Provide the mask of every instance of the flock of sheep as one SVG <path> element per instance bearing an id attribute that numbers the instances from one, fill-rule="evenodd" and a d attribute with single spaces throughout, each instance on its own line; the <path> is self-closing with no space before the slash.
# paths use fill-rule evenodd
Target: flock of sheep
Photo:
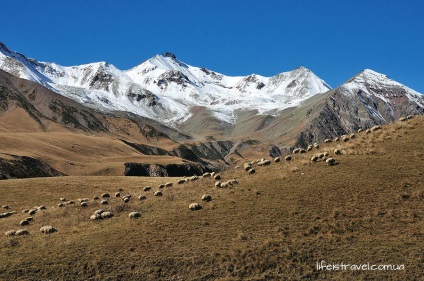
<path id="1" fill-rule="evenodd" d="M 190 182 L 194 182 L 202 178 L 211 178 L 217 181 L 213 185 L 217 188 L 229 188 L 239 183 L 236 179 L 230 179 L 226 181 L 222 181 L 222 176 L 214 172 L 208 173 L 198 176 L 185 177 L 176 181 L 177 186 Z M 68 205 L 74 206 L 78 203 L 81 208 L 87 208 L 90 202 L 98 201 L 102 205 L 108 205 L 111 197 L 110 193 L 104 193 L 100 196 L 94 196 L 91 201 L 89 198 L 76 199 L 76 201 L 63 198 L 59 198 L 60 202 L 57 204 L 57 208 L 62 208 Z M 43 205 L 37 206 L 32 209 L 25 209 L 21 212 L 28 216 L 19 222 L 19 226 L 25 226 L 29 225 L 34 221 L 33 217 L 36 213 L 48 209 Z M 314 155 L 310 158 L 310 163 L 323 162 L 330 166 L 337 165 L 336 158 L 331 157 L 329 152 L 321 152 Z M 303 154 L 313 150 L 319 150 L 320 146 L 317 142 L 305 148 L 296 148 L 292 150 L 292 154 L 285 156 L 284 160 L 287 162 L 294 160 L 296 154 Z M 253 165 L 262 166 L 267 166 L 271 164 L 271 160 L 262 158 L 255 161 L 244 163 L 243 168 L 249 174 L 257 173 Z M 112 218 L 114 215 L 112 212 L 98 209 L 88 219 L 95 221 Z M 346 142 L 356 137 L 355 133 L 331 139 L 325 139 L 323 143 L 342 142 Z M 20 236 L 29 234 L 28 229 L 19 229 L 17 230 L 10 230 L 5 232 L 5 236 Z M 168 188 L 175 186 L 173 182 L 167 182 L 158 186 L 159 189 L 152 194 L 155 196 L 163 196 L 161 189 Z M 132 195 L 122 195 L 123 190 L 119 189 L 114 195 L 115 198 L 120 198 L 125 203 L 132 201 Z M 51 234 L 57 232 L 57 229 L 49 225 L 45 225 L 40 228 L 40 232 L 44 234 Z M 367 134 L 381 129 L 381 126 L 377 125 L 367 130 L 358 129 L 357 133 L 365 132 Z M 188 206 L 191 211 L 200 210 L 202 207 L 198 202 L 193 202 Z M 132 211 L 128 215 L 130 220 L 141 218 L 141 213 Z M 17 211 L 8 211 L 10 212 L 0 213 L 0 219 L 17 214 Z M 204 202 L 211 202 L 212 196 L 208 194 L 204 194 L 200 199 Z M 333 155 L 341 155 L 341 150 L 337 148 L 333 151 Z M 409 116 L 398 119 L 402 122 L 412 118 L 414 116 Z M 141 201 L 148 199 L 142 194 L 136 198 Z M 152 190 L 152 186 L 147 186 L 142 189 L 145 192 Z M 281 157 L 277 157 L 272 160 L 277 163 L 281 161 Z M 2 205 L 2 209 L 11 209 L 6 205 Z M 237 165 L 234 169 L 241 169 Z"/>

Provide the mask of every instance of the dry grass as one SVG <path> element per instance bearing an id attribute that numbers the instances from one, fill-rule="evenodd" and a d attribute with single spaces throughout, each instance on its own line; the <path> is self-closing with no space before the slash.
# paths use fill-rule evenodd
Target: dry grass
<path id="1" fill-rule="evenodd" d="M 244 170 L 234 170 L 222 173 L 223 180 L 236 177 L 240 184 L 230 189 L 216 189 L 211 178 L 163 189 L 164 197 L 153 197 L 159 184 L 177 180 L 168 178 L 102 177 L 72 177 L 0 181 L 0 205 L 9 205 L 17 214 L 0 220 L 0 279 L 7 280 L 295 280 L 419 280 L 423 278 L 424 250 L 423 212 L 424 188 L 424 118 L 415 118 L 407 122 L 384 126 L 382 131 L 369 134 L 357 134 L 357 138 L 346 143 L 323 144 L 319 150 L 296 156 L 291 163 L 273 163 L 267 167 L 255 167 L 257 173 L 249 176 Z M 322 259 L 330 262 L 392 264 L 405 264 L 405 271 L 316 271 L 316 262 Z M 118 188 L 124 188 L 123 194 L 133 194 L 133 200 L 126 204 L 119 198 L 110 198 L 110 205 L 103 206 L 91 199 L 85 209 L 78 206 L 55 207 L 62 196 L 70 200 L 109 193 L 113 195 Z M 10 238 L 3 235 L 6 230 L 19 229 L 18 222 L 27 216 L 21 210 L 44 204 L 49 208 L 34 215 L 34 221 L 28 228 L 30 236 Z M 335 157 L 339 164 L 330 167 L 321 162 L 309 164 L 310 156 L 318 152 L 329 151 L 330 155 L 337 146 L 344 154 Z M 90 222 L 89 217 L 98 208 L 112 211 L 116 215 L 108 220 Z M 38 229 L 46 224 L 56 227 L 59 232 L 43 236 Z M 188 204 L 199 201 L 203 208 L 198 211 L 189 211 Z M 130 211 L 139 211 L 143 216 L 137 220 L 129 220 L 128 215 Z M 201 196 L 206 193 L 211 194 L 212 202 L 201 202 Z M 136 196 L 146 193 L 147 201 L 137 201 Z M 148 193 L 141 190 L 147 185 L 154 187 Z"/>

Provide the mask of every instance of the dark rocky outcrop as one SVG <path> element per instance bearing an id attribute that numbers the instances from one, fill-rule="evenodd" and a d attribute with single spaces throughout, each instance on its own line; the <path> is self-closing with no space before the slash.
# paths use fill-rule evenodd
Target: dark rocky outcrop
<path id="1" fill-rule="evenodd" d="M 26 178 L 43 177 L 64 176 L 65 174 L 58 171 L 53 168 L 46 163 L 38 159 L 30 157 L 25 156 L 7 155 L 13 159 L 8 159 L 0 158 L 0 179 L 7 179 Z"/>
<path id="2" fill-rule="evenodd" d="M 178 164 L 168 164 L 164 165 L 160 164 L 154 164 L 132 163 L 125 163 L 125 169 L 124 176 L 140 176 L 163 177 L 178 177 L 187 176 L 200 175 L 206 172 L 212 171 L 201 165 L 188 163 Z"/>

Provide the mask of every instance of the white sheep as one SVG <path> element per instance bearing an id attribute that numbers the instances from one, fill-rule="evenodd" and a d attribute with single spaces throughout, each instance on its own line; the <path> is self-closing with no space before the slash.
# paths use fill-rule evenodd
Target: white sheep
<path id="1" fill-rule="evenodd" d="M 324 143 L 330 143 L 333 141 L 330 139 L 326 139 L 325 138 Z"/>
<path id="2" fill-rule="evenodd" d="M 10 231 L 6 231 L 5 234 L 5 235 L 11 237 L 9 236 L 14 236 L 16 234 L 16 230 L 8 230 Z"/>
<path id="3" fill-rule="evenodd" d="M 199 177 L 197 176 L 193 176 L 188 179 L 191 181 L 195 181 L 199 179 Z"/>
<path id="4" fill-rule="evenodd" d="M 88 206 L 87 202 L 83 201 L 85 202 L 81 202 L 80 205 L 82 207 L 87 207 Z"/>
<path id="5" fill-rule="evenodd" d="M 246 164 L 245 162 L 243 168 L 247 171 L 251 169 L 252 168 L 252 164 L 250 162 L 246 162 Z"/>
<path id="6" fill-rule="evenodd" d="M 100 215 L 105 211 L 103 209 L 99 209 L 95 211 L 94 214 L 96 215 Z"/>
<path id="7" fill-rule="evenodd" d="M 102 200 L 100 203 L 103 205 L 107 205 L 110 203 L 106 200 Z"/>
<path id="8" fill-rule="evenodd" d="M 327 165 L 330 166 L 334 165 L 336 162 L 337 161 L 333 158 L 328 158 L 326 161 Z"/>
<path id="9" fill-rule="evenodd" d="M 274 163 L 275 162 L 277 163 L 281 161 L 280 157 L 275 157 L 274 159 Z"/>
<path id="10" fill-rule="evenodd" d="M 218 180 L 215 184 L 215 187 L 220 188 L 222 183 L 219 181 Z"/>
<path id="11" fill-rule="evenodd" d="M 205 173 L 201 176 L 205 178 L 206 177 L 211 177 L 211 174 L 208 172 Z"/>
<path id="12" fill-rule="evenodd" d="M 251 169 L 247 172 L 250 174 L 254 174 L 256 172 L 255 169 L 251 168 L 253 169 Z"/>
<path id="13" fill-rule="evenodd" d="M 121 193 L 120 192 L 116 192 L 115 194 L 115 198 L 116 196 L 117 198 L 121 196 Z"/>
<path id="14" fill-rule="evenodd" d="M 312 145 L 308 145 L 307 150 L 307 151 L 311 151 L 313 147 Z"/>
<path id="15" fill-rule="evenodd" d="M 311 162 L 318 162 L 316 161 L 320 158 L 319 157 L 315 155 L 311 157 Z"/>
<path id="16" fill-rule="evenodd" d="M 324 157 L 328 157 L 329 156 L 329 152 L 324 152 Z"/>
<path id="17" fill-rule="evenodd" d="M 156 191 L 154 194 L 154 196 L 162 196 L 163 195 L 161 191 Z"/>
<path id="18" fill-rule="evenodd" d="M 30 214 L 28 215 L 32 215 L 31 216 L 36 214 L 37 209 L 36 211 L 36 209 L 31 209 L 28 213 Z"/>
<path id="19" fill-rule="evenodd" d="M 357 133 L 360 133 L 364 131 L 364 130 L 360 128 L 360 129 L 357 130 Z"/>
<path id="20" fill-rule="evenodd" d="M 60 208 L 66 206 L 62 203 L 60 203 L 56 206 Z"/>
<path id="21" fill-rule="evenodd" d="M 335 156 L 336 155 L 340 155 L 341 154 L 341 150 L 336 148 L 334 151 Z"/>
<path id="22" fill-rule="evenodd" d="M 349 141 L 349 137 L 345 136 L 343 136 L 342 139 L 343 142 L 345 142 Z"/>
<path id="23" fill-rule="evenodd" d="M 320 147 L 321 146 L 317 143 L 314 143 L 314 148 L 319 149 Z"/>
<path id="24" fill-rule="evenodd" d="M 185 179 L 181 179 L 177 181 L 177 184 L 183 184 L 187 181 Z"/>
<path id="25" fill-rule="evenodd" d="M 165 187 L 165 185 L 163 184 L 161 184 L 157 187 L 161 189 Z"/>
<path id="26" fill-rule="evenodd" d="M 2 205 L 2 208 L 6 209 L 10 209 L 11 208 L 7 205 Z"/>
<path id="27" fill-rule="evenodd" d="M 220 180 L 221 178 L 222 177 L 218 174 L 214 175 L 214 177 L 215 180 Z"/>
<path id="28" fill-rule="evenodd" d="M 230 183 L 228 182 L 223 182 L 220 184 L 220 188 L 226 188 L 230 187 Z"/>
<path id="29" fill-rule="evenodd" d="M 137 219 L 141 217 L 141 214 L 137 212 L 133 212 L 129 213 L 129 218 L 132 219 Z"/>
<path id="30" fill-rule="evenodd" d="M 100 196 L 103 198 L 110 198 L 110 194 L 106 193 L 104 193 Z"/>
<path id="31" fill-rule="evenodd" d="M 64 197 L 60 198 L 60 201 L 64 201 L 63 202 L 67 201 L 66 198 L 62 198 Z"/>
<path id="32" fill-rule="evenodd" d="M 166 184 L 165 182 L 165 187 L 172 187 L 173 185 L 173 183 L 171 182 L 167 182 Z"/>
<path id="33" fill-rule="evenodd" d="M 109 212 L 103 212 L 102 211 L 101 216 L 103 219 L 108 219 L 113 217 L 113 213 Z"/>
<path id="34" fill-rule="evenodd" d="M 292 153 L 296 154 L 299 153 L 300 149 L 301 148 L 296 148 L 294 149 L 293 149 Z"/>
<path id="35" fill-rule="evenodd" d="M 303 153 L 301 154 L 306 153 L 306 150 L 305 149 L 301 149 L 300 148 L 299 153 Z"/>
<path id="36" fill-rule="evenodd" d="M 189 209 L 193 211 L 201 209 L 201 207 L 199 203 L 192 203 L 189 205 Z"/>
<path id="37" fill-rule="evenodd" d="M 94 195 L 93 200 L 99 200 L 101 199 L 97 196 L 95 196 Z"/>
<path id="38" fill-rule="evenodd" d="M 271 163 L 271 161 L 269 160 L 263 160 L 259 162 L 258 161 L 258 166 L 264 166 L 272 164 Z"/>
<path id="39" fill-rule="evenodd" d="M 366 135 L 367 134 L 371 133 L 371 129 L 367 129 L 366 131 Z"/>
<path id="40" fill-rule="evenodd" d="M 288 155 L 285 157 L 285 161 L 291 161 L 292 160 L 292 156 Z"/>
<path id="41" fill-rule="evenodd" d="M 381 129 L 381 126 L 380 125 L 376 125 L 372 127 L 371 130 L 372 131 L 376 131 Z"/>
<path id="42" fill-rule="evenodd" d="M 21 212 L 24 213 L 28 213 L 29 211 L 29 209 L 25 209 Z"/>
<path id="43" fill-rule="evenodd" d="M 19 225 L 22 226 L 29 225 L 30 223 L 30 222 L 26 220 L 21 220 L 23 221 L 20 221 Z"/>
<path id="44" fill-rule="evenodd" d="M 57 230 L 57 229 L 49 225 L 45 225 L 47 226 L 44 226 L 40 228 L 40 232 L 44 233 L 45 234 L 50 234 L 58 231 Z"/>
<path id="45" fill-rule="evenodd" d="M 350 136 L 351 139 L 354 139 L 356 136 L 353 132 Z"/>
<path id="46" fill-rule="evenodd" d="M 146 192 L 151 190 L 153 188 L 151 186 L 147 186 L 143 188 L 143 192 L 144 190 Z"/>
<path id="47" fill-rule="evenodd" d="M 143 195 L 139 195 L 141 196 L 138 196 L 138 200 L 146 200 L 147 198 L 147 197 Z"/>
<path id="48" fill-rule="evenodd" d="M 201 198 L 202 201 L 208 202 L 212 200 L 212 199 L 211 195 L 207 194 L 204 194 Z"/>
<path id="49" fill-rule="evenodd" d="M 21 229 L 17 230 L 15 234 L 16 236 L 29 235 L 29 234 L 28 230 L 24 229 Z"/>
<path id="50" fill-rule="evenodd" d="M 122 198 L 122 200 L 126 203 L 128 203 L 130 201 L 130 197 L 125 196 L 125 197 Z"/>

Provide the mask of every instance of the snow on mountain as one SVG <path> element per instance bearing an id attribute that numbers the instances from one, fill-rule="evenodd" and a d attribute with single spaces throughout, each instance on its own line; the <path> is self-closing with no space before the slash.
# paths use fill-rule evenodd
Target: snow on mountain
<path id="1" fill-rule="evenodd" d="M 331 87 L 309 70 L 303 67 L 270 77 L 264 77 L 256 74 L 234 77 L 228 76 L 203 68 L 194 67 L 179 61 L 173 53 L 158 55 L 127 71 L 122 71 L 107 62 L 92 63 L 83 65 L 66 67 L 52 63 L 40 62 L 8 49 L 4 44 L 0 43 L 0 68 L 16 76 L 36 82 L 72 99 L 98 110 L 107 111 L 126 111 L 161 121 L 169 125 L 175 126 L 191 116 L 190 108 L 197 106 L 207 107 L 218 119 L 232 123 L 236 121 L 236 110 L 257 110 L 259 114 L 271 114 L 289 107 L 297 106 L 304 100 L 316 94 L 328 91 Z"/>

